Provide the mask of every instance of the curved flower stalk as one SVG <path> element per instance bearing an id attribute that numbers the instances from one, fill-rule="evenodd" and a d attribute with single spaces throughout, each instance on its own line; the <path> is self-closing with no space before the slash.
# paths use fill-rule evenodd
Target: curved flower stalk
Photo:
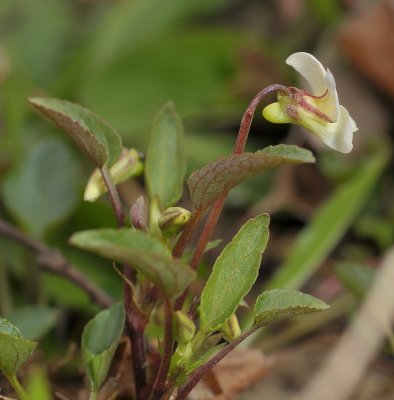
<path id="1" fill-rule="evenodd" d="M 291 55 L 287 58 L 286 63 L 291 66 L 306 79 L 311 88 L 311 93 L 294 87 L 289 87 L 279 90 L 277 96 L 278 102 L 268 105 L 263 111 L 263 116 L 269 121 L 275 123 L 293 123 L 302 126 L 320 138 L 328 146 L 342 153 L 349 153 L 352 149 L 353 132 L 357 131 L 357 126 L 345 108 L 339 104 L 334 77 L 329 70 L 325 70 L 321 63 L 311 54 L 303 52 L 299 52 Z"/>

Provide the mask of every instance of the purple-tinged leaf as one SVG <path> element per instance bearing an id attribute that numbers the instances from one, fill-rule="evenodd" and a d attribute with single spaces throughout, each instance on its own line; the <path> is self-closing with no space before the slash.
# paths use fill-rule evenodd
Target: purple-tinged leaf
<path id="1" fill-rule="evenodd" d="M 116 162 L 120 155 L 122 148 L 121 138 L 103 119 L 89 110 L 80 106 L 80 105 L 63 100 L 52 98 L 30 98 L 29 103 L 35 108 L 55 123 L 59 127 L 63 129 L 92 161 L 99 169 L 107 164 L 110 166 Z"/>
<path id="2" fill-rule="evenodd" d="M 222 194 L 227 192 L 245 180 L 259 173 L 274 167 L 291 164 L 310 163 L 315 161 L 311 151 L 291 145 L 278 145 L 276 146 L 270 146 L 262 150 L 252 153 L 233 154 L 221 158 L 211 163 L 192 173 L 188 181 L 189 188 L 194 207 L 203 211 L 212 205 Z"/>

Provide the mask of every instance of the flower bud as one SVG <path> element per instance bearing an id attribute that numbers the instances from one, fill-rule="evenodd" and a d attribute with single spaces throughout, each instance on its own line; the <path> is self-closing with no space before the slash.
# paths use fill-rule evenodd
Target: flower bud
<path id="1" fill-rule="evenodd" d="M 180 207 L 170 207 L 164 211 L 158 219 L 158 223 L 159 227 L 163 234 L 163 236 L 168 238 L 176 235 L 182 231 L 190 219 L 191 214 L 190 211 Z"/>
<path id="2" fill-rule="evenodd" d="M 195 335 L 196 329 L 194 322 L 190 319 L 188 315 L 181 311 L 176 311 L 174 314 L 174 338 L 181 344 L 185 344 L 191 341 Z"/>
<path id="3" fill-rule="evenodd" d="M 229 342 L 235 339 L 239 336 L 241 335 L 241 331 L 237 317 L 235 313 L 233 313 L 229 320 L 221 327 L 220 331 L 222 332 L 223 336 L 224 339 Z"/>
<path id="4" fill-rule="evenodd" d="M 146 230 L 146 227 L 144 221 L 145 202 L 143 196 L 140 196 L 136 201 L 131 207 L 130 212 L 130 217 L 132 226 L 136 229 L 141 230 Z"/>
<path id="5" fill-rule="evenodd" d="M 134 149 L 126 149 L 124 148 L 118 161 L 112 165 L 109 171 L 114 184 L 119 184 L 125 181 L 131 177 L 140 175 L 143 170 L 143 165 L 138 152 Z M 94 201 L 103 194 L 107 192 L 107 190 L 100 171 L 96 168 L 90 177 L 85 190 L 84 196 L 84 200 L 93 202 Z"/>

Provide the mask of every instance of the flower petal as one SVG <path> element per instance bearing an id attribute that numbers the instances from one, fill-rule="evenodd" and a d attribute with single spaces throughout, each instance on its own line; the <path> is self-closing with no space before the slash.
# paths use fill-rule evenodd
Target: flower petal
<path id="1" fill-rule="evenodd" d="M 339 109 L 339 102 L 337 93 L 335 80 L 334 77 L 329 69 L 327 69 L 325 80 L 327 85 L 328 95 L 326 101 L 324 105 L 326 114 L 334 121 L 336 121 L 338 117 Z"/>
<path id="2" fill-rule="evenodd" d="M 264 118 L 273 123 L 292 123 L 294 122 L 292 118 L 283 110 L 282 106 L 279 102 L 275 102 L 268 105 L 263 109 L 263 113 Z"/>
<path id="3" fill-rule="evenodd" d="M 337 121 L 333 123 L 320 123 L 315 119 L 303 119 L 303 126 L 319 137 L 325 144 L 337 151 L 344 153 L 348 153 L 352 150 L 353 146 L 352 142 L 353 138 L 353 134 L 357 129 L 354 120 L 349 115 L 348 111 L 343 106 L 339 106 L 339 113 Z"/>
<path id="4" fill-rule="evenodd" d="M 311 54 L 303 52 L 293 54 L 287 58 L 286 63 L 291 66 L 306 79 L 312 90 L 312 94 L 321 98 L 315 100 L 318 105 L 318 108 L 326 114 L 332 121 L 336 121 L 338 117 L 339 102 L 336 87 L 335 80 L 332 74 L 328 69 L 326 72 L 321 63 Z"/>
<path id="5" fill-rule="evenodd" d="M 306 79 L 311 88 L 313 95 L 318 96 L 322 96 L 326 92 L 327 88 L 327 83 L 325 79 L 326 72 L 321 63 L 312 55 L 308 53 L 304 52 L 299 52 L 291 55 L 286 59 L 286 63 L 291 66 Z"/>

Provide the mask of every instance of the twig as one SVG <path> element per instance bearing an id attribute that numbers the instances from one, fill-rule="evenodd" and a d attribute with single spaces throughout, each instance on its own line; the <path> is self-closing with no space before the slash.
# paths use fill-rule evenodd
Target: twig
<path id="1" fill-rule="evenodd" d="M 71 281 L 86 292 L 93 301 L 105 308 L 110 307 L 113 301 L 104 291 L 93 283 L 80 271 L 65 259 L 59 251 L 49 248 L 43 243 L 29 236 L 10 224 L 0 219 L 0 234 L 13 240 L 37 254 L 40 265 L 46 270 L 57 275 L 63 276 Z"/>

